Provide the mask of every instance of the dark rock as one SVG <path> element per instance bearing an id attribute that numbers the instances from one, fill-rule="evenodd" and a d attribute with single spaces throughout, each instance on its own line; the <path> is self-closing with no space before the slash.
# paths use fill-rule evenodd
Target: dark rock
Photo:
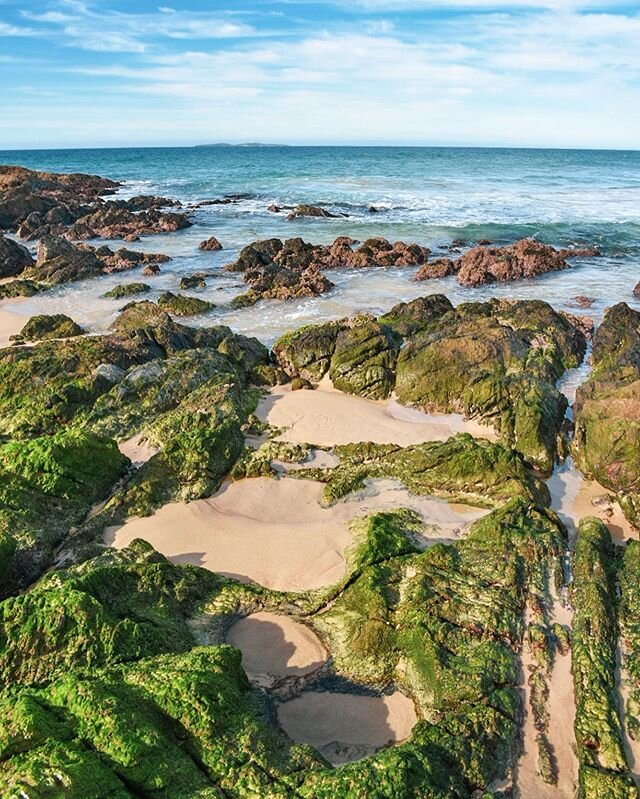
<path id="1" fill-rule="evenodd" d="M 306 389 L 308 390 L 313 389 L 313 384 L 308 380 L 304 378 L 299 377 L 295 377 L 291 382 L 291 390 L 296 391 Z"/>
<path id="2" fill-rule="evenodd" d="M 638 282 L 634 288 L 633 293 L 634 296 L 640 298 L 640 282 Z"/>
<path id="3" fill-rule="evenodd" d="M 154 276 L 159 275 L 161 271 L 160 266 L 156 263 L 151 264 L 147 264 L 142 271 L 142 276 Z"/>
<path id="4" fill-rule="evenodd" d="M 180 281 L 179 286 L 180 290 L 186 290 L 202 288 L 206 288 L 206 282 L 204 278 L 201 274 L 194 274 L 194 275 L 182 277 Z"/>
<path id="5" fill-rule="evenodd" d="M 15 277 L 22 273 L 25 269 L 33 265 L 33 259 L 28 249 L 12 240 L 0 235 L 0 278 Z"/>
<path id="6" fill-rule="evenodd" d="M 301 204 L 296 206 L 287 216 L 286 219 L 290 221 L 302 217 L 329 218 L 335 218 L 338 216 L 321 207 L 305 204 Z"/>
<path id="7" fill-rule="evenodd" d="M 566 259 L 576 257 L 599 257 L 601 253 L 600 249 L 594 245 L 590 247 L 560 249 L 559 253 L 561 257 Z"/>
<path id="8" fill-rule="evenodd" d="M 223 249 L 221 244 L 216 237 L 213 236 L 206 240 L 202 241 L 199 245 L 199 249 L 203 251 L 218 251 Z"/>
<path id="9" fill-rule="evenodd" d="M 273 205 L 268 206 L 267 210 L 270 212 L 275 213 L 280 213 L 281 211 L 281 207 L 275 204 L 271 204 Z"/>

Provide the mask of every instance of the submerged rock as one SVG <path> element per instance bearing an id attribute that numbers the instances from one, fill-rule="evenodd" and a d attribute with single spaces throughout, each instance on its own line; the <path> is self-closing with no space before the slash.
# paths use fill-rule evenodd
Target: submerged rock
<path id="1" fill-rule="evenodd" d="M 296 205 L 292 211 L 290 211 L 286 218 L 289 221 L 302 217 L 310 217 L 333 218 L 337 216 L 323 208 L 316 206 L 305 204 Z"/>
<path id="2" fill-rule="evenodd" d="M 104 294 L 104 298 L 116 299 L 120 299 L 149 292 L 151 288 L 148 284 L 142 283 L 130 283 L 126 284 L 118 285 Z"/>
<path id="3" fill-rule="evenodd" d="M 202 274 L 194 274 L 194 275 L 182 277 L 179 284 L 179 289 L 185 290 L 201 288 L 206 288 L 206 280 Z"/>
<path id="4" fill-rule="evenodd" d="M 0 278 L 16 277 L 33 264 L 33 259 L 28 249 L 12 240 L 0 235 Z"/>
<path id="5" fill-rule="evenodd" d="M 222 245 L 214 235 L 208 239 L 203 241 L 199 245 L 199 249 L 203 251 L 218 251 L 223 249 Z"/>

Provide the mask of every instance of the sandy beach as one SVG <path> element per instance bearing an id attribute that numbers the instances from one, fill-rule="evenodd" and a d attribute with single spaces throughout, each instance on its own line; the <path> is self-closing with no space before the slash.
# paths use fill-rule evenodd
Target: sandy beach
<path id="1" fill-rule="evenodd" d="M 465 420 L 461 414 L 427 414 L 415 409 L 404 407 L 394 400 L 374 401 L 336 391 L 327 376 L 315 390 L 291 391 L 290 386 L 277 386 L 260 402 L 256 414 L 262 420 L 285 430 L 277 439 L 293 443 L 309 443 L 325 446 L 337 445 L 363 441 L 372 441 L 376 443 L 391 443 L 404 446 L 435 440 L 442 441 L 457 433 L 467 432 L 477 437 L 496 440 L 496 433 L 492 428 L 471 420 Z"/>
<path id="2" fill-rule="evenodd" d="M 362 747 L 376 749 L 407 739 L 417 721 L 414 704 L 410 698 L 397 691 L 388 696 L 366 696 L 332 692 L 309 691 L 279 706 L 278 717 L 281 726 L 294 741 L 309 744 L 320 750 L 332 763 L 337 764 L 354 758 L 349 751 L 349 747 Z"/>
<path id="3" fill-rule="evenodd" d="M 307 675 L 315 671 L 327 661 L 328 654 L 321 641 L 309 627 L 286 616 L 267 612 L 259 612 L 242 619 L 232 625 L 227 634 L 226 641 L 242 651 L 242 664 L 250 679 L 259 684 L 273 678 Z"/>
<path id="4" fill-rule="evenodd" d="M 566 462 L 557 468 L 552 476 L 547 482 L 552 498 L 552 506 L 567 527 L 571 539 L 576 535 L 580 519 L 590 515 L 600 518 L 607 526 L 615 543 L 622 544 L 628 539 L 638 539 L 639 533 L 625 517 L 617 501 L 608 499 L 614 494 L 596 481 L 585 479 L 581 472 L 577 471 L 572 461 L 569 457 Z"/>
<path id="5" fill-rule="evenodd" d="M 10 337 L 19 333 L 30 317 L 20 313 L 19 308 L 20 300 L 12 299 L 10 309 L 5 305 L 0 305 L 0 348 L 11 345 Z"/>
<path id="6" fill-rule="evenodd" d="M 318 482 L 284 477 L 279 479 L 255 478 L 226 484 L 212 497 L 188 503 L 172 503 L 164 506 L 150 517 L 129 519 L 122 527 L 105 529 L 105 543 L 121 548 L 136 538 L 143 538 L 176 563 L 190 563 L 233 577 L 243 582 L 252 581 L 276 590 L 301 591 L 329 586 L 344 577 L 346 566 L 346 551 L 352 539 L 348 524 L 352 519 L 379 510 L 408 506 L 420 513 L 428 525 L 422 545 L 427 546 L 430 540 L 447 540 L 463 536 L 469 524 L 488 511 L 449 503 L 435 498 L 413 496 L 396 481 L 372 481 L 365 492 L 326 509 L 319 504 L 324 485 Z"/>

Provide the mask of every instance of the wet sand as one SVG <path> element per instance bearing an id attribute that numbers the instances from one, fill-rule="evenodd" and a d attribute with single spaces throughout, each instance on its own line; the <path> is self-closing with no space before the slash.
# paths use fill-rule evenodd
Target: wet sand
<path id="1" fill-rule="evenodd" d="M 242 619 L 231 626 L 226 637 L 227 642 L 241 650 L 243 667 L 251 680 L 259 684 L 268 684 L 275 678 L 306 676 L 318 670 L 327 660 L 328 654 L 321 641 L 309 627 L 286 616 L 267 612 L 259 612 Z"/>
<path id="2" fill-rule="evenodd" d="M 332 692 L 319 692 L 309 691 L 296 698 L 280 705 L 278 709 L 278 719 L 283 729 L 296 742 L 309 744 L 323 753 L 332 763 L 337 764 L 363 757 L 363 751 L 371 751 L 408 739 L 417 720 L 414 704 L 410 698 L 397 691 L 389 696 L 366 696 Z"/>
<path id="3" fill-rule="evenodd" d="M 289 386 L 277 386 L 260 402 L 256 414 L 261 420 L 286 430 L 277 439 L 293 443 L 305 443 L 328 446 L 364 441 L 379 443 L 391 443 L 404 446 L 430 441 L 443 441 L 459 432 L 467 432 L 477 437 L 496 440 L 496 432 L 491 428 L 457 414 L 428 414 L 400 405 L 396 400 L 374 401 L 343 393 L 334 389 L 329 379 L 325 377 L 316 390 L 291 391 Z"/>
<path id="4" fill-rule="evenodd" d="M 615 543 L 622 544 L 627 538 L 638 539 L 639 534 L 624 516 L 618 502 L 607 499 L 614 494 L 595 481 L 585 479 L 575 467 L 570 457 L 566 462 L 557 468 L 552 476 L 547 482 L 552 498 L 551 507 L 557 512 L 569 531 L 570 541 L 576 536 L 580 519 L 589 516 L 598 517 L 606 524 Z"/>
<path id="5" fill-rule="evenodd" d="M 188 503 L 170 503 L 149 517 L 129 519 L 123 526 L 106 528 L 104 542 L 121 549 L 136 538 L 143 538 L 176 563 L 191 563 L 245 582 L 253 581 L 273 590 L 302 591 L 329 586 L 340 580 L 346 572 L 346 552 L 352 539 L 348 523 L 355 518 L 375 511 L 397 507 L 410 507 L 421 513 L 429 527 L 425 530 L 424 547 L 431 541 L 461 537 L 471 522 L 488 511 L 456 505 L 430 497 L 414 497 L 395 480 L 371 481 L 366 492 L 325 509 L 319 503 L 324 486 L 319 482 L 284 477 L 280 479 L 254 478 L 226 484 L 212 497 Z"/>

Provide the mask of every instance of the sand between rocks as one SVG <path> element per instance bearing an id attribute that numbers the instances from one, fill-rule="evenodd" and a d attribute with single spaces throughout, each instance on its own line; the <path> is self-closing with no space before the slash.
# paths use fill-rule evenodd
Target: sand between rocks
<path id="1" fill-rule="evenodd" d="M 136 538 L 144 539 L 174 562 L 197 565 L 245 582 L 253 581 L 268 588 L 285 591 L 304 591 L 328 586 L 340 580 L 346 572 L 345 553 L 352 539 L 348 524 L 354 518 L 379 510 L 397 507 L 410 507 L 420 512 L 430 525 L 425 546 L 431 541 L 455 538 L 464 534 L 469 523 L 488 511 L 456 505 L 430 497 L 414 497 L 395 480 L 371 481 L 365 493 L 324 509 L 319 503 L 324 486 L 319 482 L 284 477 L 280 479 L 254 478 L 226 484 L 212 497 L 188 503 L 172 503 L 164 506 L 151 516 L 130 519 L 121 527 L 110 527 L 105 530 L 104 542 L 121 549 Z"/>
<path id="2" fill-rule="evenodd" d="M 495 441 L 497 437 L 494 429 L 472 420 L 466 420 L 460 414 L 427 414 L 415 409 L 404 407 L 394 400 L 374 401 L 343 393 L 335 389 L 326 377 L 315 390 L 291 391 L 290 386 L 276 386 L 258 405 L 256 415 L 263 421 L 286 430 L 276 440 L 298 443 L 308 443 L 324 446 L 338 445 L 364 441 L 395 444 L 405 446 L 431 441 L 443 441 L 458 433 L 467 432 L 477 437 Z"/>
<path id="3" fill-rule="evenodd" d="M 278 719 L 285 732 L 296 742 L 309 744 L 319 750 L 335 765 L 359 758 L 363 755 L 361 749 L 374 751 L 390 744 L 398 743 L 408 738 L 417 721 L 416 711 L 411 699 L 397 691 L 388 696 L 367 696 L 333 692 L 307 691 L 295 698 L 278 706 Z"/>
<path id="4" fill-rule="evenodd" d="M 136 434 L 127 440 L 119 443 L 118 446 L 121 453 L 130 459 L 134 467 L 140 467 L 152 457 L 157 454 L 160 450 L 144 441 L 140 434 Z"/>
<path id="5" fill-rule="evenodd" d="M 321 641 L 309 627 L 286 616 L 268 612 L 258 612 L 240 620 L 231 626 L 226 637 L 227 642 L 242 651 L 242 665 L 250 679 L 259 684 L 271 682 L 270 678 L 305 676 L 314 672 L 326 662 L 328 654 Z"/>
<path id="6" fill-rule="evenodd" d="M 24 315 L 16 310 L 10 310 L 5 307 L 0 307 L 0 348 L 6 347 L 11 344 L 10 337 L 19 333 L 29 319 L 29 315 Z M 12 307 L 15 303 L 19 304 L 19 300 L 12 300 Z"/>

